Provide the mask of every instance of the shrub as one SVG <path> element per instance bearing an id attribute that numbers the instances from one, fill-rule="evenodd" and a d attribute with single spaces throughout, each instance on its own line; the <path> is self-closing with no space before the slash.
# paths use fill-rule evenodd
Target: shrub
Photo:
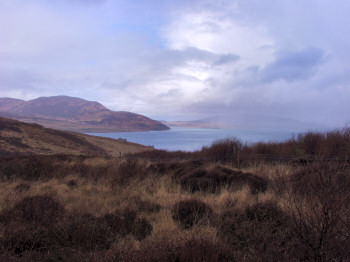
<path id="1" fill-rule="evenodd" d="M 289 237 L 288 217 L 274 202 L 269 202 L 265 203 L 260 203 L 247 207 L 244 211 L 232 209 L 228 210 L 221 215 L 219 219 L 219 236 L 227 243 L 231 245 L 236 252 L 237 257 L 241 260 L 245 259 L 250 261 L 285 261 L 288 257 L 289 249 L 292 244 Z"/>
<path id="2" fill-rule="evenodd" d="M 17 185 L 16 186 L 14 189 L 15 191 L 19 193 L 24 192 L 30 190 L 31 187 L 30 184 L 25 183 L 21 183 Z"/>
<path id="3" fill-rule="evenodd" d="M 78 215 L 71 215 L 66 217 L 59 225 L 55 232 L 56 232 L 56 237 L 60 242 L 62 247 L 72 248 L 76 250 L 92 251 L 97 250 L 108 250 L 112 244 L 117 241 L 120 237 L 124 237 L 128 234 L 132 235 L 138 240 L 142 240 L 152 232 L 152 226 L 146 219 L 140 218 L 138 216 L 134 211 L 126 210 L 125 211 L 106 214 L 106 215 L 97 217 L 90 214 Z"/>
<path id="4" fill-rule="evenodd" d="M 132 198 L 128 201 L 130 202 L 129 206 L 134 207 L 134 209 L 139 211 L 140 212 L 146 212 L 148 213 L 159 212 L 162 206 L 157 203 L 147 200 L 143 200 L 138 196 L 137 196 Z"/>
<path id="5" fill-rule="evenodd" d="M 71 189 L 77 188 L 78 186 L 78 182 L 77 184 L 76 180 L 72 179 L 67 182 L 67 186 Z"/>
<path id="6" fill-rule="evenodd" d="M 174 239 L 176 240 L 162 239 L 159 242 L 146 245 L 137 250 L 130 250 L 119 256 L 116 260 L 135 262 L 160 262 L 164 261 L 173 262 L 190 262 L 194 261 L 211 262 L 224 262 L 235 261 L 232 251 L 225 243 L 207 238 L 193 237 L 189 239 Z"/>
<path id="7" fill-rule="evenodd" d="M 104 249 L 108 249 L 115 239 L 117 234 L 113 234 L 113 230 L 110 230 L 109 226 L 106 220 L 93 216 L 89 214 L 85 214 L 81 216 L 69 216 L 60 226 L 59 236 L 63 246 L 67 246 L 76 249 L 89 250 Z"/>
<path id="8" fill-rule="evenodd" d="M 132 210 L 128 209 L 121 211 L 118 212 L 120 220 L 119 219 L 119 224 L 117 225 L 120 229 L 120 234 L 124 236 L 127 234 L 131 233 L 136 239 L 141 240 L 142 240 L 150 234 L 151 234 L 152 230 L 153 230 L 152 226 L 147 220 L 143 218 L 139 218 L 136 212 Z M 116 226 L 116 222 L 117 220 L 112 224 Z"/>
<path id="9" fill-rule="evenodd" d="M 324 139 L 324 134 L 315 132 L 307 132 L 307 133 L 299 135 L 298 140 L 301 142 L 304 149 L 307 154 L 314 155 L 322 153 L 320 151 L 322 144 L 325 138 Z"/>
<path id="10" fill-rule="evenodd" d="M 112 181 L 112 189 L 116 187 L 117 185 L 122 186 L 128 183 L 131 179 L 140 177 L 145 174 L 146 170 L 145 171 L 145 167 L 142 163 L 135 159 L 127 158 L 126 160 L 119 164 L 119 165 L 116 171 L 115 176 Z"/>
<path id="11" fill-rule="evenodd" d="M 349 187 L 350 183 L 349 170 L 346 171 L 336 165 L 322 164 L 306 168 L 292 176 L 292 184 L 293 188 L 286 197 L 284 203 L 292 218 L 290 225 L 293 231 L 293 236 L 296 240 L 297 251 L 304 260 L 319 261 L 346 261 L 350 256 L 350 250 L 347 248 L 350 244 L 349 226 L 350 224 L 350 212 L 349 208 L 350 198 Z"/>
<path id="12" fill-rule="evenodd" d="M 346 192 L 350 185 L 350 181 L 349 170 L 345 170 L 341 165 L 334 163 L 330 163 L 324 162 L 307 166 L 293 173 L 290 178 L 290 181 L 292 189 L 295 194 L 299 194 L 305 196 L 309 195 L 310 196 L 319 195 L 325 190 Z"/>
<path id="13" fill-rule="evenodd" d="M 242 186 L 247 185 L 249 186 L 252 193 L 255 194 L 266 191 L 268 183 L 269 182 L 265 179 L 250 173 L 246 173 L 239 170 L 234 170 L 227 168 L 219 166 L 215 166 L 208 170 L 203 168 L 191 169 L 193 170 L 179 177 L 179 181 L 182 189 L 187 190 L 191 192 L 202 191 L 207 191 L 212 193 L 219 192 L 223 186 L 229 187 L 233 190 L 240 189 Z"/>
<path id="14" fill-rule="evenodd" d="M 208 157 L 206 156 L 215 157 L 221 157 L 227 155 L 231 155 L 235 152 L 241 151 L 243 147 L 242 142 L 239 140 L 235 138 L 232 138 L 228 139 L 224 139 L 216 141 L 209 147 L 203 147 L 201 151 L 197 153 L 202 157 Z"/>
<path id="15" fill-rule="evenodd" d="M 210 206 L 199 200 L 195 199 L 190 199 L 184 200 L 175 203 L 172 209 L 172 215 L 173 219 L 177 222 L 184 228 L 190 228 L 195 225 L 207 219 L 211 219 L 213 212 Z"/>
<path id="16" fill-rule="evenodd" d="M 20 221 L 31 223 L 44 224 L 46 225 L 56 223 L 58 219 L 64 215 L 65 211 L 64 206 L 57 201 L 51 196 L 47 195 L 39 195 L 35 196 L 26 197 L 14 205 L 14 207 L 8 210 L 5 210 L 1 215 L 3 222 Z"/>
<path id="17" fill-rule="evenodd" d="M 148 236 L 149 235 L 150 235 L 153 229 L 152 225 L 145 219 L 143 218 L 135 221 L 133 226 L 132 233 L 134 237 L 138 240 L 142 240 Z"/>
<path id="18" fill-rule="evenodd" d="M 54 247 L 57 247 L 58 243 L 53 236 L 54 231 L 49 228 L 39 225 L 19 223 L 18 222 L 7 225 L 1 237 L 1 244 L 2 248 L 6 250 L 10 253 L 21 256 L 26 253 L 31 252 L 37 252 L 41 253 L 46 252 Z"/>

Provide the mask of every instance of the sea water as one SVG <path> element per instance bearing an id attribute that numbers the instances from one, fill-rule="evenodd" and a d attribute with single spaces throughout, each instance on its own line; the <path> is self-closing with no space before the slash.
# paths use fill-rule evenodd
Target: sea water
<path id="1" fill-rule="evenodd" d="M 250 130 L 228 129 L 215 129 L 193 128 L 186 128 L 174 127 L 170 129 L 172 130 L 162 131 L 132 132 L 102 133 L 88 133 L 91 135 L 107 137 L 117 139 L 125 139 L 128 141 L 148 146 L 152 146 L 157 149 L 163 149 L 171 151 L 181 150 L 190 151 L 200 150 L 204 146 L 209 146 L 214 142 L 221 139 L 234 138 L 241 140 L 243 142 L 258 142 L 283 141 L 291 138 L 294 132 L 290 131 L 268 130 Z"/>

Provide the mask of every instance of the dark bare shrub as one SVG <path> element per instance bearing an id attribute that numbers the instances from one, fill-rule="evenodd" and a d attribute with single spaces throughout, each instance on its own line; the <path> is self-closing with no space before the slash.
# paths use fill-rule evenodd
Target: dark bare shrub
<path id="1" fill-rule="evenodd" d="M 140 218 L 138 216 L 134 211 L 126 210 L 125 211 L 107 214 L 100 217 L 96 217 L 89 214 L 86 214 L 82 216 L 77 215 L 68 217 L 62 225 L 60 234 L 62 239 L 62 243 L 68 247 L 72 247 L 76 249 L 89 250 L 106 250 L 110 247 L 112 243 L 116 242 L 120 237 L 124 237 L 128 234 L 133 235 L 137 240 L 141 240 L 148 236 L 152 231 L 152 227 L 146 219 Z"/>
<path id="2" fill-rule="evenodd" d="M 105 220 L 97 217 L 95 217 L 89 214 L 84 214 L 86 215 L 80 216 L 75 215 L 67 217 L 67 219 L 61 224 L 60 231 L 60 237 L 63 245 L 76 249 L 89 250 L 104 249 L 108 249 L 115 239 L 116 236 L 110 228 Z"/>
<path id="3" fill-rule="evenodd" d="M 57 201 L 51 196 L 47 195 L 38 195 L 36 196 L 26 197 L 15 205 L 12 209 L 6 210 L 2 212 L 1 216 L 4 222 L 17 221 L 21 221 L 31 223 L 43 224 L 46 225 L 56 223 L 58 219 L 64 215 L 65 211 L 64 206 Z"/>
<path id="4" fill-rule="evenodd" d="M 20 193 L 24 192 L 29 191 L 31 187 L 30 184 L 26 183 L 21 183 L 17 185 L 16 186 L 14 189 L 16 192 Z"/>
<path id="5" fill-rule="evenodd" d="M 46 252 L 51 249 L 58 244 L 52 236 L 53 231 L 46 227 L 40 225 L 20 223 L 17 222 L 7 225 L 1 237 L 1 246 L 10 253 L 17 256 L 21 256 L 29 252 Z"/>
<path id="6" fill-rule="evenodd" d="M 342 168 L 341 164 L 335 163 L 329 163 L 325 162 L 323 163 L 319 163 L 307 166 L 293 173 L 290 178 L 290 181 L 292 189 L 295 194 L 307 196 L 307 195 L 312 196 L 321 194 L 323 190 L 328 190 L 330 191 L 337 190 L 345 193 L 350 186 L 350 171 Z"/>
<path id="7" fill-rule="evenodd" d="M 277 144 L 278 143 L 269 143 L 259 142 L 253 145 L 255 153 L 259 154 L 270 155 L 277 155 L 277 149 L 278 151 Z"/>
<path id="8" fill-rule="evenodd" d="M 235 138 L 232 138 L 228 139 L 224 139 L 216 141 L 209 147 L 203 147 L 201 151 L 197 153 L 203 157 L 209 156 L 214 157 L 221 157 L 227 155 L 231 155 L 235 152 L 241 151 L 243 146 L 241 141 Z"/>
<path id="9" fill-rule="evenodd" d="M 67 182 L 67 185 L 70 189 L 74 189 L 78 187 L 78 182 L 77 184 L 76 180 L 72 179 Z"/>
<path id="10" fill-rule="evenodd" d="M 213 214 L 211 207 L 206 204 L 202 201 L 195 199 L 189 199 L 187 200 L 183 200 L 176 203 L 175 204 L 172 209 L 172 215 L 173 219 L 177 222 L 184 228 L 190 228 L 196 224 L 203 222 L 208 222 L 211 218 Z"/>
<path id="11" fill-rule="evenodd" d="M 266 191 L 268 183 L 266 179 L 250 173 L 246 173 L 239 170 L 235 170 L 228 168 L 220 166 L 216 166 L 209 169 L 199 168 L 193 170 L 185 174 L 180 177 L 179 181 L 181 185 L 182 189 L 190 191 L 190 192 L 203 191 L 212 192 L 210 193 L 220 192 L 222 187 L 227 187 L 233 190 L 237 190 L 241 188 L 245 185 L 249 186 L 252 193 L 255 194 Z"/>
<path id="12" fill-rule="evenodd" d="M 120 220 L 120 231 L 124 236 L 127 234 L 131 233 L 136 239 L 141 240 L 150 235 L 153 229 L 152 225 L 145 219 L 144 218 L 140 218 L 136 212 L 133 210 L 127 209 L 116 213 L 119 214 Z"/>
<path id="13" fill-rule="evenodd" d="M 140 212 L 144 212 L 148 213 L 159 212 L 161 208 L 161 205 L 158 204 L 149 200 L 144 200 L 142 199 L 138 196 L 132 198 L 128 201 L 130 202 L 129 206 L 133 207 L 134 209 L 139 211 Z"/>
<path id="14" fill-rule="evenodd" d="M 146 172 L 146 170 L 145 165 L 136 159 L 128 158 L 126 160 L 119 164 L 114 177 L 111 184 L 112 185 L 112 189 L 119 185 L 120 186 L 122 186 L 128 183 L 131 179 L 138 178 L 142 177 Z"/>
<path id="15" fill-rule="evenodd" d="M 298 139 L 301 143 L 306 153 L 312 155 L 320 154 L 321 153 L 320 150 L 322 146 L 322 144 L 325 139 L 324 134 L 315 132 L 307 132 L 307 133 L 299 135 Z"/>
<path id="16" fill-rule="evenodd" d="M 27 197 L 21 200 L 10 209 L 5 210 L 1 213 L 0 220 L 3 226 L 0 240 L 2 247 L 12 254 L 23 256 L 28 253 L 35 252 L 43 253 L 58 247 L 60 242 L 56 236 L 58 231 L 58 224 L 65 214 L 65 210 L 63 206 L 52 197 L 47 195 L 38 195 L 40 196 Z"/>
<path id="17" fill-rule="evenodd" d="M 219 219 L 219 235 L 224 241 L 232 246 L 236 252 L 236 256 L 244 260 L 244 258 L 250 261 L 282 261 L 288 258 L 289 251 L 291 244 L 289 237 L 288 217 L 274 202 L 269 202 L 265 203 L 259 203 L 252 206 L 248 206 L 244 211 L 232 209 L 228 210 L 221 215 Z"/>
<path id="18" fill-rule="evenodd" d="M 214 181 L 210 181 L 210 180 L 206 178 L 207 174 L 207 171 L 203 168 L 197 168 L 182 176 L 181 175 L 180 182 L 181 188 L 188 191 L 193 193 L 194 192 L 202 190 L 205 191 L 210 189 L 215 192 L 216 187 L 215 189 Z M 220 180 L 219 176 L 216 180 Z"/>
<path id="19" fill-rule="evenodd" d="M 133 236 L 138 240 L 142 240 L 148 236 L 149 235 L 150 235 L 153 229 L 152 225 L 145 219 L 143 218 L 139 219 L 137 219 L 134 224 L 132 232 Z"/>
<path id="20" fill-rule="evenodd" d="M 297 251 L 303 260 L 318 261 L 346 261 L 350 256 L 350 250 L 346 247 L 350 246 L 349 223 L 350 212 L 349 207 L 350 200 L 349 185 L 349 170 L 345 171 L 337 165 L 321 164 L 306 169 L 307 172 L 296 173 L 293 177 L 292 183 L 293 188 L 285 200 L 285 206 L 288 210 L 292 219 L 290 225 L 293 230 L 293 236 L 298 240 L 296 241 Z"/>
<path id="21" fill-rule="evenodd" d="M 210 262 L 224 262 L 235 261 L 232 251 L 225 243 L 207 238 L 200 238 L 195 237 L 188 239 L 176 239 L 174 240 L 164 239 L 154 244 L 149 244 L 144 246 L 138 250 L 131 250 L 118 257 L 120 260 L 134 262 L 161 262 L 165 261 L 170 262 L 191 262 L 195 261 Z"/>

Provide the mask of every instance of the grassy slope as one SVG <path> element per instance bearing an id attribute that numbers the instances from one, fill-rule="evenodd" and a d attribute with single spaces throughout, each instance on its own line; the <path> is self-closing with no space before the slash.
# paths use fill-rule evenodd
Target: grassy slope
<path id="1" fill-rule="evenodd" d="M 107 138 L 97 137 L 71 132 L 61 131 L 45 128 L 36 124 L 29 124 L 1 117 L 0 118 L 0 154 L 43 154 L 48 155 L 53 154 L 96 155 L 102 155 L 119 156 L 120 152 L 123 154 L 132 153 L 148 150 L 149 148 L 138 144 L 111 139 Z"/>

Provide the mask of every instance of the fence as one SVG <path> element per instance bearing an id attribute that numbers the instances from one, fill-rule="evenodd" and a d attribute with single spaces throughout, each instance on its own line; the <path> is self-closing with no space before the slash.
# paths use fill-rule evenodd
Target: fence
<path id="1" fill-rule="evenodd" d="M 347 156 L 283 156 L 264 154 L 250 154 L 237 152 L 233 154 L 219 155 L 214 155 L 201 157 L 195 156 L 190 156 L 166 157 L 168 156 L 160 157 L 147 157 L 143 156 L 123 155 L 119 156 L 132 159 L 136 159 L 145 160 L 151 162 L 168 162 L 166 163 L 175 162 L 189 162 L 197 162 L 198 164 L 211 163 L 231 163 L 235 167 L 239 168 L 250 165 L 255 164 L 260 164 L 264 163 L 275 164 L 302 165 L 307 165 L 317 163 L 331 162 L 348 166 L 350 165 L 350 158 Z"/>

